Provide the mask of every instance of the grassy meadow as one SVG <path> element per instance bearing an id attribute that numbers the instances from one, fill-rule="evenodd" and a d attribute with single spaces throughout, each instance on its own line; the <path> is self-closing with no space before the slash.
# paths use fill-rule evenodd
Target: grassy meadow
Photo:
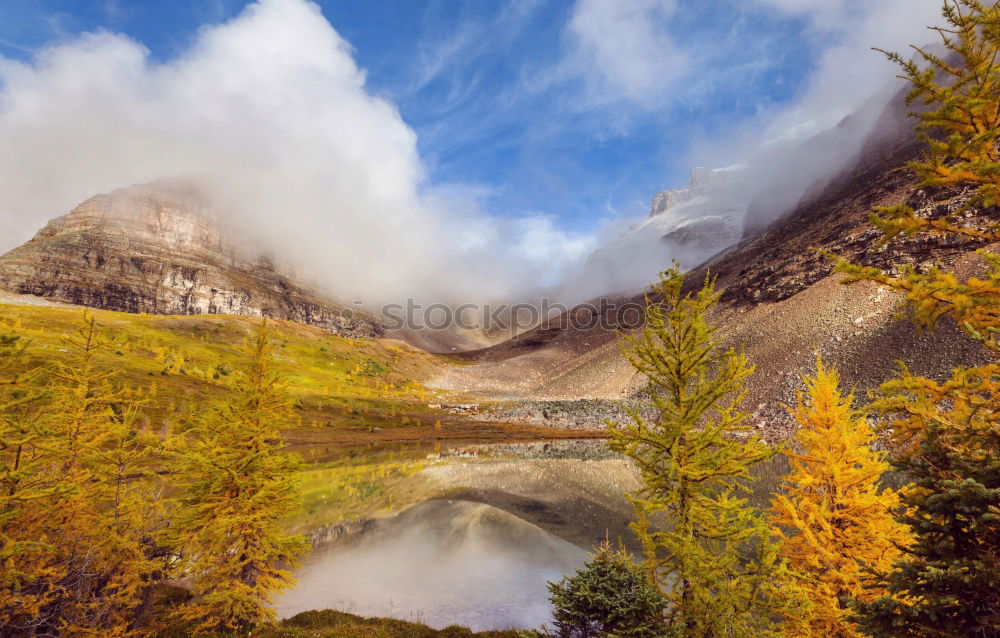
<path id="1" fill-rule="evenodd" d="M 439 441 L 518 440 L 557 437 L 558 430 L 473 420 L 438 408 L 441 402 L 464 402 L 471 398 L 432 390 L 424 384 L 445 366 L 463 365 L 440 355 L 433 355 L 390 339 L 347 339 L 313 327 L 285 321 L 271 321 L 276 348 L 277 367 L 295 401 L 296 426 L 285 432 L 286 439 L 308 460 L 318 461 L 340 457 L 346 448 Z M 181 428 L 206 401 L 225 396 L 233 373 L 242 365 L 240 346 L 260 319 L 230 316 L 162 316 L 91 310 L 106 346 L 99 355 L 99 364 L 119 371 L 114 382 L 145 400 L 150 428 Z M 42 369 L 54 362 L 70 360 L 66 338 L 83 327 L 84 310 L 75 308 L 11 305 L 0 304 L 0 333 L 15 332 L 31 343 L 23 366 Z"/>
<path id="2" fill-rule="evenodd" d="M 420 384 L 446 363 L 440 358 L 387 340 L 350 340 L 318 329 L 290 322 L 271 322 L 277 348 L 277 366 L 295 400 L 299 428 L 326 428 L 349 432 L 420 425 L 436 415 L 426 405 L 438 395 Z M 98 363 L 120 371 L 115 382 L 144 396 L 154 417 L 166 423 L 182 422 L 191 416 L 188 408 L 226 393 L 230 375 L 241 367 L 240 346 L 259 319 L 224 316 L 154 316 L 92 310 L 105 344 Z M 0 332 L 16 332 L 31 343 L 25 366 L 39 366 L 70 358 L 65 340 L 83 325 L 82 309 L 8 305 L 0 305 Z"/>

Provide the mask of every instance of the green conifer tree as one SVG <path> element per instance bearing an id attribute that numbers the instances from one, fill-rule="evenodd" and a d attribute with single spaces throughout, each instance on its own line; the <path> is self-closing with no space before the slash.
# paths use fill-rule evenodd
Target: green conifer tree
<path id="1" fill-rule="evenodd" d="M 184 511 L 178 530 L 178 543 L 185 553 L 186 569 L 193 583 L 193 599 L 176 611 L 177 619 L 197 634 L 219 631 L 246 631 L 274 624 L 275 614 L 268 604 L 273 594 L 293 584 L 290 569 L 308 546 L 304 538 L 283 532 L 282 521 L 296 505 L 297 489 L 295 474 L 301 463 L 298 456 L 284 451 L 281 430 L 289 421 L 291 402 L 274 367 L 268 328 L 264 320 L 246 346 L 247 366 L 228 398 L 204 414 L 188 434 L 189 443 L 183 450 L 178 470 L 187 486 L 183 500 Z"/>
<path id="2" fill-rule="evenodd" d="M 551 595 L 550 600 L 554 608 L 554 622 L 558 638 L 594 638 L 611 635 L 622 638 L 661 638 L 668 630 L 665 623 L 664 612 L 667 602 L 659 590 L 649 583 L 645 572 L 623 548 L 616 550 L 606 540 L 586 564 L 574 574 L 548 586 Z"/>
<path id="3" fill-rule="evenodd" d="M 645 548 L 647 572 L 668 598 L 668 619 L 673 634 L 693 638 L 779 636 L 776 619 L 801 603 L 764 516 L 747 502 L 746 489 L 752 466 L 775 456 L 775 450 L 750 431 L 745 422 L 747 414 L 740 409 L 746 380 L 754 369 L 742 353 L 722 350 L 705 315 L 719 298 L 710 279 L 693 295 L 682 292 L 684 278 L 676 268 L 663 274 L 652 290 L 656 303 L 647 302 L 646 326 L 638 337 L 628 337 L 626 354 L 632 365 L 648 379 L 649 398 L 654 416 L 646 416 L 640 408 L 629 410 L 630 422 L 609 423 L 610 447 L 632 459 L 640 469 L 643 487 L 632 499 L 639 521 L 632 526 Z"/>
<path id="4" fill-rule="evenodd" d="M 875 405 L 888 420 L 887 428 L 894 451 L 893 466 L 913 482 L 901 493 L 905 512 L 899 520 L 909 526 L 916 540 L 890 570 L 875 570 L 877 585 L 889 594 L 858 605 L 858 620 L 864 632 L 877 637 L 1000 636 L 1000 537 L 1000 367 L 996 363 L 974 368 L 959 368 L 943 384 L 902 371 L 900 378 L 883 385 L 884 397 Z"/>

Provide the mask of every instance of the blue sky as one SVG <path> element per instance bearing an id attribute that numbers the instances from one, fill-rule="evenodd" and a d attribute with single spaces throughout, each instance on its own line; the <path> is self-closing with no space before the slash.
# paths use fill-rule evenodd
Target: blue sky
<path id="1" fill-rule="evenodd" d="M 591 253 L 645 215 L 654 192 L 683 185 L 692 167 L 762 162 L 769 175 L 803 191 L 818 177 L 778 150 L 835 124 L 874 94 L 889 95 L 895 69 L 869 47 L 899 48 L 928 38 L 924 30 L 939 12 L 937 0 L 259 0 L 0 0 L 0 250 L 22 243 L 43 224 L 94 194 L 167 177 L 192 176 L 211 186 L 222 207 L 237 215 L 264 252 L 289 256 L 345 298 L 398 298 L 422 287 L 437 299 L 505 298 L 570 279 Z M 648 282 L 646 271 L 628 274 Z"/>
<path id="2" fill-rule="evenodd" d="M 353 47 L 357 63 L 367 72 L 368 91 L 392 101 L 418 136 L 420 153 L 431 182 L 466 186 L 492 214 L 514 216 L 531 212 L 554 215 L 565 229 L 588 229 L 610 214 L 635 214 L 644 210 L 653 192 L 683 182 L 690 167 L 689 145 L 796 99 L 802 93 L 818 56 L 837 36 L 809 29 L 809 15 L 775 11 L 766 5 L 724 0 L 693 0 L 663 13 L 662 35 L 669 45 L 649 53 L 669 57 L 680 51 L 691 57 L 689 77 L 662 77 L 662 86 L 639 86 L 634 96 L 623 96 L 614 82 L 604 84 L 573 64 L 580 45 L 569 26 L 576 7 L 571 1 L 503 2 L 488 0 L 375 0 L 355 1 L 319 0 L 325 17 Z M 147 46 L 154 61 L 167 61 L 186 50 L 202 25 L 228 20 L 243 10 L 243 0 L 104 1 L 68 0 L 21 0 L 6 2 L 0 10 L 0 51 L 6 57 L 29 59 L 33 50 L 96 28 L 123 33 Z M 673 69 L 674 60 L 665 60 L 664 69 Z"/>

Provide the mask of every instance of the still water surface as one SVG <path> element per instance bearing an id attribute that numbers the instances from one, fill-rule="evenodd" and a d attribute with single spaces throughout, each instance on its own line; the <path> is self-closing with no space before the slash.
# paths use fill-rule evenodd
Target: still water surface
<path id="1" fill-rule="evenodd" d="M 305 610 L 333 608 L 365 616 L 388 616 L 421 622 L 439 629 L 456 623 L 477 630 L 539 627 L 551 619 L 546 583 L 573 571 L 586 560 L 588 553 L 534 525 L 492 506 L 462 501 L 432 500 L 407 510 L 381 526 L 379 530 L 331 548 L 317 550 L 296 573 L 297 587 L 276 601 L 275 607 L 283 619 Z"/>

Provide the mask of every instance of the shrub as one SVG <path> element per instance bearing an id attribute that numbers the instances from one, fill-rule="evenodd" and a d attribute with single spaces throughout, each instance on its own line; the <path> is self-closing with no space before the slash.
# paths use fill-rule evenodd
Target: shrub
<path id="1" fill-rule="evenodd" d="M 550 600 L 554 607 L 554 618 L 558 638 L 594 638 L 610 634 L 622 638 L 662 637 L 666 631 L 663 613 L 666 601 L 657 588 L 650 585 L 643 570 L 624 549 L 616 550 L 606 541 L 598 549 L 592 559 L 573 575 L 549 584 Z"/>

